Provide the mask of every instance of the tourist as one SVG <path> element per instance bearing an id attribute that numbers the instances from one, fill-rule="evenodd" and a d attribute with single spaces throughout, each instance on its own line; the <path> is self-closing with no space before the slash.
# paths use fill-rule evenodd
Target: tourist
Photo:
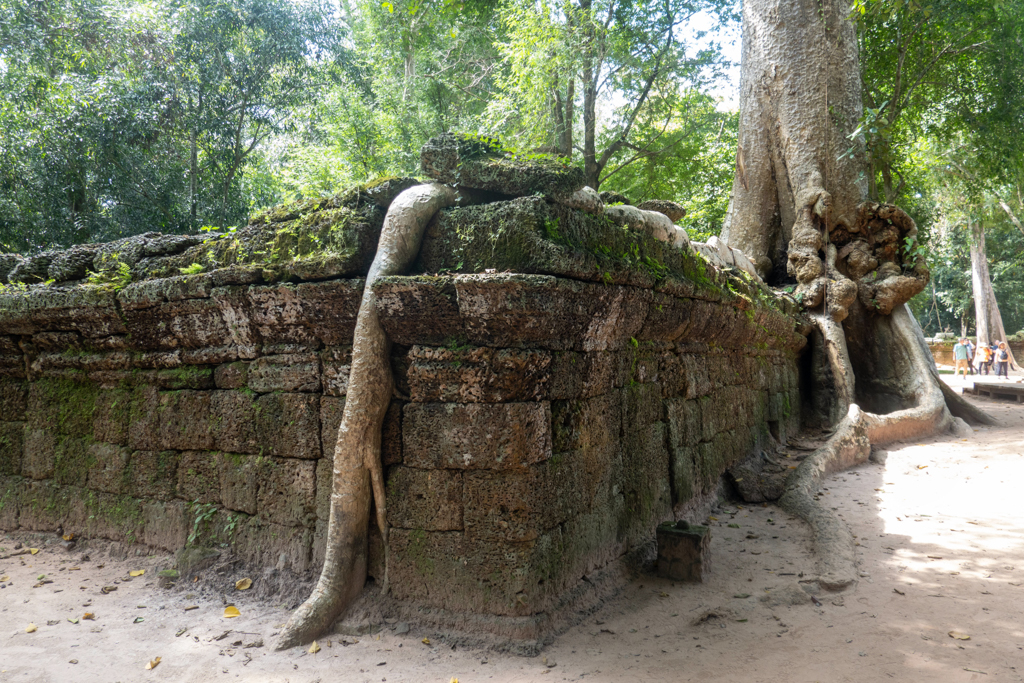
<path id="1" fill-rule="evenodd" d="M 965 379 L 969 370 L 968 357 L 968 349 L 965 338 L 961 338 L 953 348 L 953 353 L 955 361 L 955 375 L 959 376 L 962 369 Z"/>
<path id="2" fill-rule="evenodd" d="M 994 354 L 992 348 L 987 344 L 981 344 L 979 347 L 979 374 L 990 375 Z"/>
<path id="3" fill-rule="evenodd" d="M 974 344 L 969 338 L 965 340 L 968 350 L 968 368 L 971 375 L 975 374 L 974 361 L 976 348 Z"/>
<path id="4" fill-rule="evenodd" d="M 999 342 L 995 357 L 997 370 L 997 378 L 1001 376 L 1008 380 L 1008 375 L 1009 353 L 1006 342 Z"/>

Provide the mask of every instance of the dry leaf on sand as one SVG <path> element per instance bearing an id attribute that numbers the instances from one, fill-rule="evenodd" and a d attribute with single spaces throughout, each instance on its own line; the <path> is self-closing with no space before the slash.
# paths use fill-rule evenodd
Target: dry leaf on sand
<path id="1" fill-rule="evenodd" d="M 970 635 L 961 632 L 955 631 L 950 631 L 948 635 L 952 638 L 959 640 L 970 640 Z"/>
<path id="2" fill-rule="evenodd" d="M 314 654 L 320 651 L 320 647 L 316 641 L 313 641 L 308 650 L 309 653 Z"/>
<path id="3" fill-rule="evenodd" d="M 144 569 L 139 569 L 141 570 L 133 570 L 129 572 L 129 576 L 132 577 L 138 577 L 144 575 L 145 571 Z"/>
<path id="4" fill-rule="evenodd" d="M 161 657 L 156 657 L 147 663 L 145 667 L 146 670 L 151 670 L 155 668 L 161 661 Z"/>
<path id="5" fill-rule="evenodd" d="M 38 553 L 40 549 L 36 548 L 29 548 L 30 554 L 34 555 Z"/>
<path id="6" fill-rule="evenodd" d="M 249 578 L 244 578 L 236 582 L 235 586 L 237 590 L 246 590 L 251 587 L 253 581 Z"/>
<path id="7" fill-rule="evenodd" d="M 32 633 L 36 631 L 37 627 L 34 623 L 30 623 L 26 628 L 25 631 L 27 633 Z"/>
<path id="8" fill-rule="evenodd" d="M 240 611 L 234 606 L 232 605 L 225 608 L 224 613 L 224 618 L 232 618 L 240 616 Z"/>

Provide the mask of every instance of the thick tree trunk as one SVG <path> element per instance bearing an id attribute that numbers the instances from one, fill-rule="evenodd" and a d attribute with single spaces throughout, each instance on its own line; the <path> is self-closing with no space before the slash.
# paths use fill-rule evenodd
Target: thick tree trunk
<path id="1" fill-rule="evenodd" d="M 927 285 L 929 275 L 922 256 L 913 248 L 918 231 L 912 219 L 897 207 L 868 201 L 868 167 L 862 138 L 850 139 L 862 115 L 861 87 L 855 30 L 848 16 L 848 4 L 832 0 L 746 0 L 743 5 L 743 38 L 739 143 L 733 193 L 722 236 L 729 245 L 747 253 L 769 285 L 797 281 L 796 295 L 821 332 L 815 359 L 830 366 L 817 375 L 832 378 L 831 397 L 819 403 L 829 409 L 817 417 L 826 422 L 855 413 L 857 427 L 874 443 L 919 436 L 955 426 L 919 326 L 904 304 Z M 836 445 L 821 457 L 838 457 L 843 449 Z M 958 414 L 972 415 L 957 402 Z"/>
<path id="2" fill-rule="evenodd" d="M 326 630 L 361 592 L 366 579 L 367 559 L 367 535 L 372 491 L 385 550 L 385 573 L 383 590 L 387 591 L 388 535 L 386 503 L 381 458 L 381 430 L 385 414 L 391 399 L 393 383 L 389 359 L 390 345 L 378 318 L 372 284 L 380 277 L 402 273 L 418 254 L 425 227 L 437 211 L 457 201 L 455 189 L 439 184 L 417 186 L 404 191 L 394 199 L 386 216 L 376 255 L 368 274 L 357 318 L 347 396 L 334 454 L 333 482 L 325 561 L 320 578 L 310 598 L 294 613 L 282 633 L 276 647 L 283 649 L 311 640 Z"/>
<path id="3" fill-rule="evenodd" d="M 970 252 L 972 268 L 972 286 L 976 317 L 976 333 L 978 345 L 1001 341 L 1005 342 L 1007 337 L 992 286 L 987 259 L 984 228 L 980 221 L 974 221 L 969 223 L 971 233 Z M 1012 368 L 1018 367 L 1012 353 L 1007 345 Z"/>

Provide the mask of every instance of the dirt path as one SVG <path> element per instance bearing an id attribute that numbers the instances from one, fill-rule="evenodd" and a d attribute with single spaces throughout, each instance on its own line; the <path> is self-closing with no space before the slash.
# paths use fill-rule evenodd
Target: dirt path
<path id="1" fill-rule="evenodd" d="M 561 637 L 538 658 L 522 658 L 478 650 L 453 649 L 442 640 L 415 627 L 400 636 L 392 626 L 377 634 L 355 637 L 329 636 L 315 655 L 299 649 L 280 654 L 252 644 L 269 643 L 289 612 L 244 593 L 229 594 L 242 616 L 225 620 L 222 598 L 158 589 L 155 574 L 167 558 L 134 556 L 118 561 L 99 551 L 101 544 L 66 552 L 55 536 L 13 535 L 0 539 L 0 557 L 9 554 L 18 540 L 41 551 L 0 561 L 0 681 L 18 683 L 70 681 L 229 681 L 310 683 L 314 681 L 496 681 L 701 681 L 759 683 L 902 681 L 1024 681 L 1024 525 L 1021 520 L 1018 482 L 1024 482 L 1024 406 L 979 399 L 1005 426 L 977 430 L 973 439 L 940 438 L 892 446 L 886 465 L 867 464 L 829 479 L 822 491 L 858 535 L 861 582 L 842 595 L 819 593 L 817 606 L 797 582 L 814 571 L 807 528 L 775 507 L 725 505 L 713 515 L 712 580 L 697 587 L 646 577 L 634 581 L 623 594 Z M 143 666 L 158 655 L 163 661 L 149 672 Z M 126 575 L 137 568 L 148 571 L 135 579 Z M 971 636 L 969 640 L 953 639 L 951 631 Z M 101 587 L 116 585 L 117 591 L 104 594 Z M 81 619 L 88 610 L 96 620 Z"/>

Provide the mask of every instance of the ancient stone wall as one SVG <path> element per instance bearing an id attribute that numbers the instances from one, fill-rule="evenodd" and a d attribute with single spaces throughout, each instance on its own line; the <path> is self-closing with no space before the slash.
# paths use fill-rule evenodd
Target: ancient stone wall
<path id="1" fill-rule="evenodd" d="M 797 364 L 807 330 L 794 303 L 743 275 L 639 233 L 534 197 L 446 210 L 431 224 L 420 256 L 419 275 L 385 278 L 378 283 L 378 312 L 391 342 L 396 391 L 384 428 L 393 596 L 402 603 L 440 610 L 532 620 L 557 612 L 585 577 L 629 558 L 649 557 L 655 526 L 713 496 L 727 466 L 799 428 L 801 398 Z M 89 247 L 97 269 L 115 257 L 109 276 L 7 287 L 0 295 L 0 529 L 65 530 L 176 551 L 191 545 L 230 549 L 248 563 L 309 574 L 323 561 L 335 437 L 345 401 L 352 334 L 368 261 L 363 245 L 376 239 L 384 211 L 361 208 L 360 222 L 341 200 L 258 217 L 247 231 L 202 242 L 146 236 L 121 247 Z M 324 259 L 314 248 L 264 254 L 258 245 L 311 243 L 330 236 L 337 255 Z M 371 525 L 371 576 L 381 577 L 381 540 Z M 69 259 L 53 254 L 19 265 L 27 274 Z M 331 215 L 350 221 L 339 229 Z"/>

